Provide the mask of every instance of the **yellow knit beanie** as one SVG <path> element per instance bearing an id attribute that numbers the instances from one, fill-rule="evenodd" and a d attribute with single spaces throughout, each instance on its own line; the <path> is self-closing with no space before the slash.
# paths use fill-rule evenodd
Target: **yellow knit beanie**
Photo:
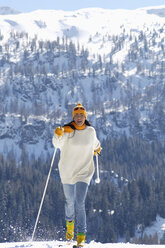
<path id="1" fill-rule="evenodd" d="M 74 120 L 74 116 L 77 114 L 82 114 L 86 117 L 84 118 L 87 119 L 87 113 L 84 106 L 83 107 L 81 103 L 79 103 L 74 107 L 73 112 L 72 116 L 73 114 L 73 118 Z"/>

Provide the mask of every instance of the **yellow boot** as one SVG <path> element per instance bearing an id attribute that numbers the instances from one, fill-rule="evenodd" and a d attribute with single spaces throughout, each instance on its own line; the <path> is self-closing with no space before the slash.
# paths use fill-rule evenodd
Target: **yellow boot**
<path id="1" fill-rule="evenodd" d="M 83 247 L 85 243 L 85 233 L 77 233 L 77 247 Z"/>
<path id="2" fill-rule="evenodd" d="M 71 221 L 66 221 L 66 229 L 67 227 L 66 236 L 67 241 L 68 240 L 72 240 L 74 237 L 74 221 L 73 220 Z"/>

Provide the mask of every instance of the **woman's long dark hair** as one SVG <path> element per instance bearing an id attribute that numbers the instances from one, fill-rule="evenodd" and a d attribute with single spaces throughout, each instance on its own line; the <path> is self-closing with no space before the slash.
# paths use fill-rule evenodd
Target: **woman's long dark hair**
<path id="1" fill-rule="evenodd" d="M 71 123 L 75 121 L 74 120 L 70 122 L 64 125 L 64 126 L 68 126 L 72 128 L 74 130 L 76 130 L 75 126 Z M 88 126 L 92 126 L 91 125 L 88 120 L 85 120 L 85 124 Z"/>
<path id="2" fill-rule="evenodd" d="M 64 125 L 64 126 L 68 126 L 72 128 L 73 130 L 73 135 L 69 138 L 72 138 L 74 136 L 76 128 L 75 127 L 72 123 L 74 122 L 74 120 L 70 122 Z M 85 120 L 85 124 L 88 126 L 92 126 L 91 125 L 88 120 Z"/>

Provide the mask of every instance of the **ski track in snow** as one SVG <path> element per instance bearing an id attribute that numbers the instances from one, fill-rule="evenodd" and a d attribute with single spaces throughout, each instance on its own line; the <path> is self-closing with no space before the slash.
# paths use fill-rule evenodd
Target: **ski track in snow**
<path id="1" fill-rule="evenodd" d="M 44 242 L 24 242 L 6 243 L 2 243 L 0 244 L 0 248 L 39 248 L 60 248 L 58 247 L 65 248 L 71 248 L 75 243 L 75 242 L 72 244 L 67 244 L 67 242 L 61 241 L 46 241 Z M 106 243 L 108 244 L 97 243 L 93 241 L 88 244 L 85 245 L 84 248 L 153 248 L 161 248 L 165 247 L 165 245 L 141 245 L 125 243 Z"/>

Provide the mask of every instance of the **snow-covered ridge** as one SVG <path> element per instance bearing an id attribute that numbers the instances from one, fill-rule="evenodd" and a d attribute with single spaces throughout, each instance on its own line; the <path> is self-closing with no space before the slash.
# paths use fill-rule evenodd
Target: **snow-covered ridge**
<path id="1" fill-rule="evenodd" d="M 144 24 L 149 26 L 158 21 L 163 23 L 164 19 L 161 17 L 165 17 L 165 6 L 155 7 L 156 8 L 151 7 L 134 10 L 126 10 L 122 9 L 116 10 L 111 10 L 96 8 L 92 8 L 82 9 L 74 11 L 50 10 L 39 10 L 32 12 L 26 13 L 22 13 L 18 15 L 7 15 L 10 14 L 17 14 L 17 10 L 16 12 L 10 9 L 6 9 L 0 8 L 0 28 L 1 32 L 5 31 L 18 30 L 27 32 L 29 35 L 33 36 L 36 34 L 43 39 L 47 39 L 51 40 L 58 36 L 67 36 L 70 38 L 75 38 L 79 40 L 88 40 L 90 35 L 94 35 L 101 32 L 102 34 L 111 33 L 120 33 L 123 27 L 127 29 L 134 28 L 143 28 Z M 151 14 L 156 14 L 154 19 Z"/>

